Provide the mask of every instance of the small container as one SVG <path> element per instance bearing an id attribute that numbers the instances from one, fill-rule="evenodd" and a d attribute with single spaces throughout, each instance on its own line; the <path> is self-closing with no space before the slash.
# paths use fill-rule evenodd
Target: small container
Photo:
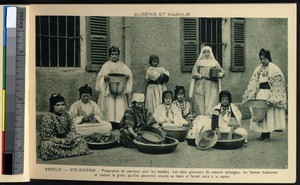
<path id="1" fill-rule="evenodd" d="M 213 78 L 217 78 L 218 77 L 218 73 L 222 72 L 221 71 L 221 69 L 217 68 L 211 68 L 210 71 L 210 77 Z"/>

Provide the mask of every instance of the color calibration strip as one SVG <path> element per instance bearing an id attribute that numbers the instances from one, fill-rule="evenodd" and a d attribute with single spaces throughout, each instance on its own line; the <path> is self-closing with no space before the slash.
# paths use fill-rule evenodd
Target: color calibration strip
<path id="1" fill-rule="evenodd" d="M 4 54 L 5 61 L 3 61 L 3 91 L 2 100 L 3 116 L 2 121 L 3 143 L 2 174 L 23 174 L 24 156 L 24 112 L 25 78 L 25 8 L 21 8 L 12 6 L 5 7 L 6 17 L 5 35 Z"/>

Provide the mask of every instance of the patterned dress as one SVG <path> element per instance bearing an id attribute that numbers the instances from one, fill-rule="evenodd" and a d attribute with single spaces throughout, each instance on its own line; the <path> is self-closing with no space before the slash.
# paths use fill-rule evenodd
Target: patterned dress
<path id="1" fill-rule="evenodd" d="M 87 144 L 79 134 L 75 132 L 75 129 L 70 118 L 69 114 L 65 113 L 60 116 L 53 113 L 49 113 L 43 117 L 41 125 L 40 134 L 39 132 L 40 140 L 39 147 L 38 147 L 41 160 L 50 160 L 68 157 L 90 154 L 90 150 L 88 148 Z"/>
<path id="2" fill-rule="evenodd" d="M 262 64 L 258 65 L 254 71 L 249 83 L 243 95 L 243 103 L 247 104 L 249 100 L 261 99 L 269 101 L 271 105 L 268 108 L 265 118 L 262 123 L 257 123 L 251 119 L 250 124 L 250 129 L 255 131 L 264 133 L 265 132 L 271 132 L 275 130 L 280 131 L 284 130 L 286 126 L 286 111 L 287 107 L 286 86 L 284 75 L 277 65 L 271 62 L 269 62 L 267 66 L 263 66 Z M 252 113 L 252 109 L 250 106 L 250 110 Z"/>
<path id="3" fill-rule="evenodd" d="M 184 100 L 181 102 L 180 102 L 177 100 L 176 100 L 172 103 L 175 104 L 181 111 L 182 117 L 187 121 L 190 123 L 192 123 L 195 117 L 195 112 L 193 106 L 188 101 Z"/>

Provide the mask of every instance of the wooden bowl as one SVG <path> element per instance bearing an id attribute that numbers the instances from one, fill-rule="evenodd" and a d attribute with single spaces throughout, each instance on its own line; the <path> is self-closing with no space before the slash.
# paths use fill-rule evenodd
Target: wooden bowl
<path id="1" fill-rule="evenodd" d="M 213 147 L 213 148 L 222 149 L 236 149 L 242 147 L 245 141 L 245 137 L 241 135 L 237 134 L 234 133 L 233 136 L 233 140 L 229 140 L 227 139 L 228 135 L 228 133 L 221 133 L 222 139 L 223 140 L 218 140 L 217 142 Z"/>
<path id="2" fill-rule="evenodd" d="M 89 142 L 87 142 L 89 149 L 94 150 L 102 150 L 111 148 L 119 146 L 119 143 L 115 140 L 109 140 L 109 141 L 101 143 Z"/>
<path id="3" fill-rule="evenodd" d="M 179 142 L 178 140 L 167 136 L 166 135 L 164 143 L 160 144 L 149 144 L 141 142 L 138 138 L 133 140 L 133 142 L 138 150 L 141 152 L 145 153 L 154 154 L 162 154 L 169 153 L 173 152 L 176 148 Z"/>
<path id="4" fill-rule="evenodd" d="M 187 135 L 189 128 L 184 126 L 164 126 L 166 127 L 162 127 L 162 129 L 166 134 L 168 136 L 176 139 L 180 142 L 186 141 L 185 140 L 185 139 Z"/>
<path id="5" fill-rule="evenodd" d="M 197 139 L 193 138 L 190 138 L 186 137 L 185 140 L 186 140 L 188 145 L 191 146 L 196 146 L 195 140 Z"/>

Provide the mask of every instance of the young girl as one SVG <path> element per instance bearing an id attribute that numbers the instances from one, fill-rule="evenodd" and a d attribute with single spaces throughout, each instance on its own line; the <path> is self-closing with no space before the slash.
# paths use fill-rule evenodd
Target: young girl
<path id="1" fill-rule="evenodd" d="M 174 92 L 174 99 L 173 104 L 174 104 L 179 108 L 184 119 L 190 123 L 188 124 L 192 124 L 193 121 L 195 117 L 195 114 L 194 109 L 190 102 L 186 101 L 185 98 L 185 90 L 184 86 L 176 86 Z"/>
<path id="2" fill-rule="evenodd" d="M 173 95 L 172 91 L 168 90 L 166 91 L 164 91 L 162 95 L 163 101 L 163 103 L 156 107 L 155 111 L 153 115 L 153 116 L 160 126 L 175 126 L 188 125 L 188 122 L 182 117 L 180 109 L 174 104 L 172 104 L 173 99 Z"/>
<path id="3" fill-rule="evenodd" d="M 170 73 L 164 67 L 158 66 L 159 64 L 159 56 L 157 55 L 151 55 L 149 60 L 150 66 L 147 70 L 146 75 L 147 84 L 146 98 L 146 102 L 145 107 L 152 113 L 154 113 L 155 108 L 162 102 L 162 94 L 166 89 L 167 91 L 166 83 L 168 82 Z"/>
<path id="4" fill-rule="evenodd" d="M 219 84 L 218 79 L 224 76 L 224 70 L 220 66 L 219 62 L 215 58 L 212 51 L 211 47 L 205 45 L 201 50 L 200 54 L 193 68 L 191 76 L 192 76 L 192 79 L 190 87 L 190 96 L 194 101 L 194 107 L 197 115 L 209 115 L 212 109 L 218 102 Z M 219 69 L 218 77 L 211 77 L 210 72 L 212 68 Z"/>
<path id="5" fill-rule="evenodd" d="M 190 134 L 194 137 L 197 137 L 199 133 L 200 133 L 207 130 L 215 130 L 218 135 L 219 139 L 222 139 L 221 134 L 222 133 L 228 133 L 228 139 L 232 139 L 233 132 L 234 133 L 236 133 L 240 135 L 243 135 L 246 139 L 245 141 L 247 142 L 247 137 L 248 135 L 247 130 L 241 127 L 241 123 L 242 115 L 237 106 L 232 103 L 232 100 L 231 95 L 229 91 L 221 91 L 219 94 L 219 104 L 216 105 L 213 109 L 211 113 L 211 116 L 205 116 L 201 115 L 197 117 L 194 123 L 194 125 Z"/>
<path id="6" fill-rule="evenodd" d="M 89 133 L 91 134 L 94 132 L 98 133 L 104 136 L 110 136 L 111 134 L 112 127 L 110 122 L 106 121 L 103 119 L 103 115 L 98 106 L 94 101 L 90 100 L 92 96 L 92 88 L 86 84 L 86 85 L 83 86 L 79 88 L 79 93 L 80 99 L 72 104 L 70 108 L 69 113 L 71 117 L 76 129 L 78 129 L 82 128 L 87 124 L 94 124 L 90 126 L 90 130 L 86 130 L 87 132 L 85 133 Z M 98 127 L 93 127 L 96 123 Z M 78 131 L 80 134 L 79 130 Z"/>

